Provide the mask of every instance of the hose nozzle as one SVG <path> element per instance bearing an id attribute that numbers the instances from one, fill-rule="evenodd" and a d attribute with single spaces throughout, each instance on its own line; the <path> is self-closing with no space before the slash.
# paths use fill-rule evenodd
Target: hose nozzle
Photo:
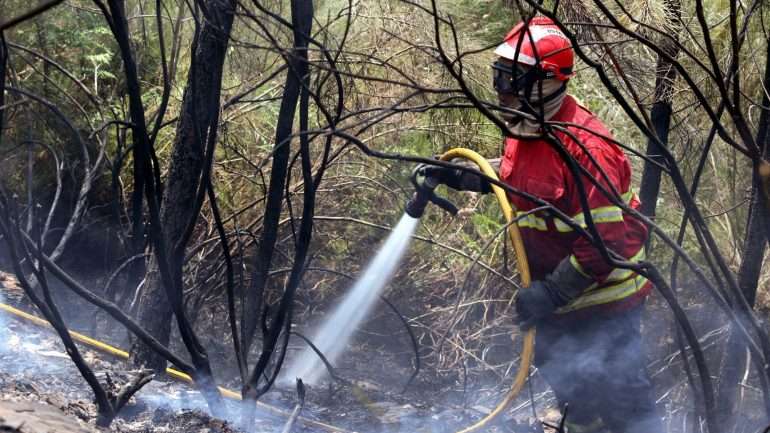
<path id="1" fill-rule="evenodd" d="M 457 207 L 447 200 L 435 194 L 435 188 L 440 184 L 436 178 L 424 175 L 419 165 L 412 173 L 410 180 L 415 188 L 415 192 L 406 205 L 405 211 L 411 218 L 421 218 L 428 204 L 430 201 L 454 216 L 458 213 Z"/>
<path id="2" fill-rule="evenodd" d="M 414 192 L 414 193 L 407 203 L 405 207 L 405 212 L 411 217 L 417 219 L 421 218 L 423 214 L 428 203 L 427 196 L 423 195 L 418 192 Z"/>

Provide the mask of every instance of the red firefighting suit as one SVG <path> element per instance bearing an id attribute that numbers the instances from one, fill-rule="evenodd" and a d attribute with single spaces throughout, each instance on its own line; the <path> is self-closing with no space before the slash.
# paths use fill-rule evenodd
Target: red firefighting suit
<path id="1" fill-rule="evenodd" d="M 538 211 L 522 218 L 518 223 L 526 249 L 533 279 L 543 279 L 567 256 L 577 270 L 595 280 L 595 284 L 547 319 L 538 323 L 535 364 L 551 386 L 561 404 L 569 403 L 568 422 L 572 432 L 657 433 L 661 426 L 655 414 L 651 383 L 646 373 L 641 347 L 640 321 L 641 305 L 652 287 L 645 278 L 628 270 L 612 268 L 589 241 L 546 211 Z M 585 227 L 584 216 L 576 180 L 558 151 L 544 139 L 518 139 L 507 137 L 499 177 L 514 188 L 545 200 Z M 571 156 L 607 190 L 636 210 L 640 203 L 630 188 L 631 168 L 622 150 L 605 138 L 611 136 L 602 122 L 567 95 L 561 107 L 550 122 L 561 122 L 583 146 L 585 150 L 566 133 L 554 132 Z M 588 178 L 581 176 L 592 218 L 601 237 L 608 248 L 631 260 L 643 259 L 647 228 L 635 218 L 626 215 Z M 519 212 L 526 212 L 541 205 L 511 193 L 509 197 Z"/>

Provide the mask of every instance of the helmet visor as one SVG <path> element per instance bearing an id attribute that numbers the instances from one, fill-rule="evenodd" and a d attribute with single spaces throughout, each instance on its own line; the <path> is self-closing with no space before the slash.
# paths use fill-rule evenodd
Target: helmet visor
<path id="1" fill-rule="evenodd" d="M 538 72 L 538 68 L 528 68 L 516 63 L 510 64 L 506 64 L 496 61 L 491 65 L 493 72 L 493 86 L 496 91 L 501 94 L 519 94 L 521 90 L 525 90 L 531 87 L 537 79 L 542 78 Z"/>

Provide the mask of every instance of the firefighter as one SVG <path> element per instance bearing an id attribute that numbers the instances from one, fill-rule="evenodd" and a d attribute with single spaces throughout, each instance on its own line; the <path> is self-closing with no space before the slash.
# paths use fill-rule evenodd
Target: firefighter
<path id="1" fill-rule="evenodd" d="M 656 413 L 651 382 L 645 368 L 640 329 L 644 299 L 651 292 L 651 284 L 642 276 L 627 270 L 612 267 L 593 244 L 547 210 L 527 214 L 517 222 L 527 251 L 533 281 L 530 287 L 519 291 L 515 305 L 520 326 L 525 329 L 535 325 L 538 331 L 534 362 L 562 405 L 569 404 L 567 424 L 569 433 L 657 433 L 663 431 L 660 419 Z M 641 205 L 631 188 L 631 168 L 625 154 L 612 141 L 610 133 L 600 120 L 566 92 L 569 79 L 574 76 L 574 53 L 569 40 L 549 18 L 539 16 L 515 25 L 495 51 L 497 58 L 492 66 L 494 87 L 505 112 L 503 116 L 511 133 L 506 134 L 499 170 L 499 178 L 512 187 L 540 198 L 586 227 L 578 182 L 582 185 L 591 216 L 601 239 L 608 249 L 632 261 L 643 259 L 648 231 L 644 224 L 623 212 L 607 195 L 614 196 L 636 210 Z M 426 165 L 421 167 L 423 174 L 458 190 L 489 192 L 491 186 L 479 177 L 461 170 Z M 511 201 L 522 214 L 541 206 L 516 194 L 508 194 Z M 588 175 L 574 176 L 558 147 L 565 150 Z M 548 140 L 548 134 L 561 144 Z"/>

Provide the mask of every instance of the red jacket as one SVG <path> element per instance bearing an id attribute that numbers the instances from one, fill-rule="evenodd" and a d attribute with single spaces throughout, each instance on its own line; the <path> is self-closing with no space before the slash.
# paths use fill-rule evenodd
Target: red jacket
<path id="1" fill-rule="evenodd" d="M 604 309 L 625 309 L 637 304 L 650 292 L 651 286 L 644 277 L 623 269 L 613 269 L 588 240 L 545 211 L 539 211 L 521 218 L 518 223 L 526 250 L 533 279 L 542 279 L 567 257 L 580 272 L 592 278 L 597 282 L 571 303 L 557 311 L 563 313 L 593 307 Z M 576 181 L 566 163 L 549 143 L 542 139 L 519 140 L 508 136 L 505 141 L 505 149 L 500 168 L 501 179 L 518 190 L 532 194 L 548 202 L 585 227 L 584 218 Z M 612 136 L 600 120 L 567 95 L 560 110 L 551 120 L 582 126 L 566 126 L 569 132 L 577 138 L 591 154 L 596 164 L 572 138 L 562 132 L 555 133 L 571 156 L 609 191 L 615 189 L 623 201 L 636 210 L 641 204 L 630 188 L 631 169 L 625 154 L 618 146 L 603 138 Z M 629 259 L 640 260 L 644 253 L 643 247 L 648 235 L 646 227 L 638 220 L 624 213 L 590 180 L 582 176 L 592 217 L 598 231 L 608 248 Z M 509 198 L 519 212 L 529 211 L 539 205 L 517 195 L 509 194 Z M 597 163 L 607 175 L 605 180 L 597 166 Z"/>

